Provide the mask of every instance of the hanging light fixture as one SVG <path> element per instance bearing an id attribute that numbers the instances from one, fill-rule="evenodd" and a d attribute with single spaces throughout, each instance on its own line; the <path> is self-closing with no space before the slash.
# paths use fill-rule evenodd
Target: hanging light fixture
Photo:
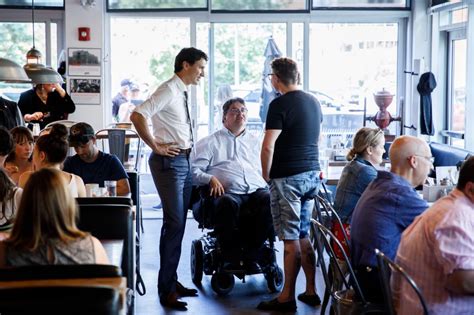
<path id="1" fill-rule="evenodd" d="M 32 0 L 32 19 L 33 43 L 33 47 L 27 52 L 26 57 L 27 61 L 27 65 L 30 64 L 41 64 L 41 60 L 42 56 L 41 52 L 35 48 L 35 15 L 34 0 Z"/>
<path id="2" fill-rule="evenodd" d="M 24 70 L 19 64 L 8 59 L 4 58 L 0 58 L 0 82 L 21 83 L 27 83 L 31 82 Z"/>
<path id="3" fill-rule="evenodd" d="M 53 84 L 57 83 L 62 84 L 63 80 L 61 76 L 58 72 L 51 68 L 40 65 L 35 66 L 31 65 L 30 67 L 25 67 L 26 73 L 31 80 L 35 84 Z"/>

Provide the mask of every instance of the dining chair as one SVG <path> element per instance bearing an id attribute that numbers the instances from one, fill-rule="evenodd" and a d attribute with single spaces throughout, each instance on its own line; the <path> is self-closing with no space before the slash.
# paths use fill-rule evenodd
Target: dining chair
<path id="1" fill-rule="evenodd" d="M 340 242 L 328 228 L 313 218 L 311 221 L 311 227 L 317 235 L 318 232 L 323 237 L 319 238 L 315 238 L 315 246 L 318 253 L 318 257 L 325 284 L 325 295 L 328 294 L 331 298 L 331 314 L 363 314 L 384 312 L 384 307 L 367 301 L 362 291 L 349 259 Z M 328 265 L 326 265 L 324 258 L 324 251 L 328 253 L 330 264 L 334 265 L 334 272 L 338 274 L 342 282 L 343 289 L 334 288 L 328 272 Z M 334 247 L 330 244 L 334 244 L 340 249 L 343 256 L 344 266 L 340 263 L 335 254 Z M 325 314 L 327 304 L 321 306 L 321 314 Z"/>
<path id="2" fill-rule="evenodd" d="M 89 264 L 81 265 L 36 265 L 0 268 L 0 314 L 32 314 L 36 313 L 53 314 L 95 314 L 112 315 L 119 314 L 124 305 L 123 296 L 119 287 L 115 287 L 113 283 L 124 283 L 121 277 L 121 271 L 119 267 L 111 265 Z M 98 281 L 99 278 L 104 280 Z"/>
<path id="3" fill-rule="evenodd" d="M 387 314 L 392 315 L 396 315 L 396 311 L 394 305 L 392 297 L 393 297 L 390 285 L 390 278 L 392 272 L 396 272 L 400 274 L 403 279 L 407 281 L 417 296 L 419 300 L 423 310 L 423 314 L 429 314 L 428 308 L 426 302 L 420 289 L 417 285 L 413 279 L 401 266 L 390 259 L 384 253 L 377 249 L 375 249 L 379 271 L 379 276 L 382 286 L 384 298 L 386 309 Z"/>

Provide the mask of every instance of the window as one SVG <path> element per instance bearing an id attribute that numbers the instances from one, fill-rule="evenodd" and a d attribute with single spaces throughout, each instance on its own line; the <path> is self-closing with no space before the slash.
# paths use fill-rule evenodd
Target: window
<path id="1" fill-rule="evenodd" d="M 26 62 L 26 54 L 28 50 L 30 50 L 33 44 L 32 31 L 32 23 L 0 23 L 0 50 L 2 57 L 12 60 L 20 65 L 24 65 Z M 31 88 L 31 84 L 5 83 L 1 82 L 0 85 L 0 95 L 6 99 L 16 101 L 18 101 L 20 94 L 24 91 Z M 42 61 L 43 63 L 47 63 L 46 56 L 46 44 L 45 23 L 35 23 L 35 46 L 43 54 Z M 56 66 L 55 62 L 52 66 Z"/>
<path id="2" fill-rule="evenodd" d="M 148 11 L 151 10 L 207 10 L 207 0 L 174 0 L 170 1 L 164 0 L 107 0 L 107 11 L 132 10 Z"/>
<path id="3" fill-rule="evenodd" d="M 137 101 L 146 99 L 156 88 L 159 84 L 170 78 L 174 72 L 174 59 L 177 53 L 184 47 L 190 47 L 190 22 L 188 18 L 165 18 L 161 19 L 143 18 L 131 18 L 113 17 L 111 21 L 111 51 L 110 55 L 111 67 L 111 84 L 112 98 L 119 91 L 121 80 L 128 79 L 139 88 L 139 93 L 134 96 Z M 110 104 L 110 114 L 113 106 Z"/>
<path id="4" fill-rule="evenodd" d="M 2 53 L 2 57 L 10 59 L 21 65 L 26 64 L 26 53 L 33 46 L 32 23 L 14 23 L 0 23 L 0 50 Z M 43 55 L 43 63 L 45 63 L 46 45 L 45 23 L 35 23 L 35 46 Z"/>
<path id="5" fill-rule="evenodd" d="M 62 0 L 35 0 L 34 4 L 36 9 L 37 8 L 64 8 L 64 1 Z M 15 0 L 0 0 L 0 6 L 19 7 L 30 7 L 31 9 L 32 1 L 30 0 L 25 0 L 21 1 Z"/>
<path id="6" fill-rule="evenodd" d="M 352 134 L 363 125 L 363 112 L 365 100 L 367 105 L 367 115 L 371 116 L 376 114 L 379 109 L 375 103 L 373 94 L 384 89 L 395 95 L 397 91 L 397 56 L 398 23 L 312 23 L 310 27 L 309 89 L 320 101 L 324 115 L 323 126 L 323 132 L 330 133 L 343 133 Z M 396 94 L 388 110 L 394 117 L 397 110 L 397 99 Z M 389 126 L 391 134 L 395 134 L 395 122 Z M 374 123 L 368 122 L 367 126 L 376 127 Z"/>
<path id="7" fill-rule="evenodd" d="M 449 116 L 448 129 L 462 133 L 465 133 L 465 121 L 466 97 L 467 55 L 467 41 L 465 37 L 463 37 L 464 32 L 452 32 L 450 35 L 450 77 L 449 88 L 450 92 L 449 99 Z M 454 138 L 450 138 L 451 144 L 454 146 L 464 148 L 464 139 Z"/>
<path id="8" fill-rule="evenodd" d="M 211 110 L 210 126 L 211 132 L 222 127 L 222 105 L 229 97 L 239 97 L 243 98 L 249 111 L 247 115 L 248 129 L 260 134 L 263 126 L 261 113 L 262 95 L 262 85 L 268 93 L 272 93 L 272 87 L 263 84 L 266 78 L 265 62 L 266 58 L 265 51 L 271 37 L 283 56 L 286 56 L 286 23 L 241 23 L 237 24 L 227 23 L 214 23 L 213 27 L 214 37 L 213 51 L 214 55 L 213 83 L 212 90 L 215 95 L 211 95 L 213 110 Z"/>
<path id="9" fill-rule="evenodd" d="M 308 9 L 306 0 L 285 0 L 287 1 L 275 0 L 264 1 L 258 0 L 235 0 L 231 1 L 227 0 L 210 0 L 211 2 L 212 10 L 239 11 L 302 11 Z"/>
<path id="10" fill-rule="evenodd" d="M 382 8 L 392 9 L 395 8 L 410 8 L 410 0 L 313 0 L 313 9 L 324 8 L 359 8 L 363 9 Z"/>

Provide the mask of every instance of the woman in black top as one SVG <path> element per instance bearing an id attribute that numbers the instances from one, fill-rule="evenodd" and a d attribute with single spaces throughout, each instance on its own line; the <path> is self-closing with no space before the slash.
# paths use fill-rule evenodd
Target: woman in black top
<path id="1" fill-rule="evenodd" d="M 39 123 L 42 130 L 47 124 L 55 121 L 67 119 L 67 114 L 75 112 L 75 105 L 71 98 L 61 86 L 62 85 L 55 83 L 57 84 L 38 84 L 32 89 L 22 93 L 19 98 L 18 105 L 22 113 L 25 122 L 34 123 Z"/>

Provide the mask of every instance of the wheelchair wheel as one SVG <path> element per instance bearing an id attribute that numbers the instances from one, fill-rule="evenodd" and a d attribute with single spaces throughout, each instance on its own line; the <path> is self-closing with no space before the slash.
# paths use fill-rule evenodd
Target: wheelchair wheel
<path id="1" fill-rule="evenodd" d="M 212 288 L 218 295 L 223 296 L 224 296 L 231 292 L 234 286 L 235 282 L 234 275 L 230 273 L 221 272 L 217 272 L 212 276 L 211 280 L 211 284 Z"/>
<path id="2" fill-rule="evenodd" d="M 200 285 L 202 280 L 203 274 L 203 251 L 202 242 L 199 240 L 193 240 L 191 248 L 191 254 L 190 258 L 191 262 L 191 275 L 193 283 L 197 285 Z"/>
<path id="3" fill-rule="evenodd" d="M 284 282 L 284 278 L 283 271 L 280 267 L 276 266 L 275 266 L 265 276 L 267 283 L 269 289 L 272 293 L 279 292 L 282 290 Z"/>

